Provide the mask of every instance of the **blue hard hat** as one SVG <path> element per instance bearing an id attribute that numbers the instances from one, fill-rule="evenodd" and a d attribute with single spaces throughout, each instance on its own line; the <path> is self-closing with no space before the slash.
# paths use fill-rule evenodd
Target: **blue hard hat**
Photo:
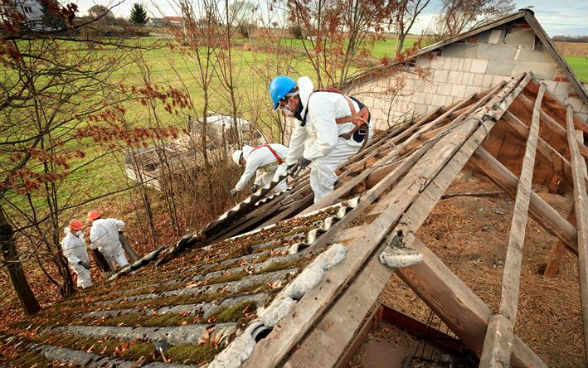
<path id="1" fill-rule="evenodd" d="M 277 76 L 271 81 L 269 88 L 269 92 L 273 102 L 273 106 L 274 110 L 278 108 L 279 102 L 296 86 L 296 82 L 291 78 L 287 76 Z"/>

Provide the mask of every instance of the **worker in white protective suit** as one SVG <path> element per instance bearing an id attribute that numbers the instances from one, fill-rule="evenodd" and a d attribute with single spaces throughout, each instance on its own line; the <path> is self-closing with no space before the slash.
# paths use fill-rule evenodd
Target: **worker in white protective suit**
<path id="1" fill-rule="evenodd" d="M 311 80 L 307 77 L 301 77 L 297 82 L 287 76 L 277 76 L 271 83 L 269 89 L 274 109 L 281 108 L 285 116 L 291 116 L 297 119 L 289 144 L 289 152 L 286 161 L 288 167 L 298 162 L 300 167 L 311 166 L 310 184 L 313 191 L 315 203 L 332 191 L 337 178 L 335 171 L 339 166 L 348 160 L 350 156 L 358 152 L 372 134 L 372 129 L 369 123 L 370 117 L 368 109 L 355 98 L 346 96 L 334 89 L 315 91 Z"/>
<path id="2" fill-rule="evenodd" d="M 88 220 L 93 222 L 90 231 L 90 248 L 99 250 L 110 263 L 115 262 L 120 269 L 128 265 L 128 262 L 121 243 L 119 233 L 124 228 L 125 224 L 123 221 L 112 218 L 102 219 L 101 214 L 96 211 L 90 211 L 88 214 Z"/>
<path id="3" fill-rule="evenodd" d="M 252 193 L 276 179 L 286 171 L 287 166 L 285 160 L 288 154 L 288 147 L 281 144 L 265 144 L 255 147 L 256 148 L 246 145 L 241 150 L 237 150 L 233 153 L 232 157 L 235 163 L 246 168 L 245 169 L 240 179 L 231 191 L 231 195 L 236 195 L 238 191 L 243 190 L 251 178 L 255 175 L 254 185 L 250 188 Z M 278 193 L 285 191 L 287 187 L 286 179 L 274 186 L 274 191 Z"/>
<path id="4" fill-rule="evenodd" d="M 93 285 L 91 280 L 89 259 L 82 231 L 83 227 L 83 223 L 79 220 L 75 219 L 69 222 L 69 226 L 64 229 L 66 236 L 62 239 L 61 244 L 64 255 L 68 261 L 68 264 L 77 276 L 77 286 L 84 289 L 92 286 Z"/>

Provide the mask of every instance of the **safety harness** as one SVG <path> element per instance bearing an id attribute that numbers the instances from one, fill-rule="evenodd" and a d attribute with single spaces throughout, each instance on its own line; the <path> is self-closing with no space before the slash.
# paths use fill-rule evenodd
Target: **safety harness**
<path id="1" fill-rule="evenodd" d="M 269 144 L 264 144 L 254 148 L 251 152 L 251 153 L 258 149 L 265 147 L 267 147 L 274 156 L 275 157 L 278 164 L 279 165 L 281 165 L 284 161 L 271 147 Z M 270 164 L 263 166 L 270 166 L 274 164 Z"/>
<path id="2" fill-rule="evenodd" d="M 352 123 L 356 126 L 350 131 L 338 136 L 347 140 L 348 140 L 363 136 L 363 141 L 362 148 L 364 147 L 368 139 L 369 127 L 368 127 L 370 116 L 369 109 L 355 98 L 349 97 L 341 92 L 341 91 L 333 87 L 325 87 L 325 88 L 317 90 L 313 92 L 323 92 L 336 93 L 342 95 L 346 100 L 349 106 L 351 114 L 350 116 L 335 119 L 336 124 Z M 356 110 L 351 99 L 357 103 L 360 108 L 358 112 Z M 361 140 L 357 141 L 361 143 Z"/>

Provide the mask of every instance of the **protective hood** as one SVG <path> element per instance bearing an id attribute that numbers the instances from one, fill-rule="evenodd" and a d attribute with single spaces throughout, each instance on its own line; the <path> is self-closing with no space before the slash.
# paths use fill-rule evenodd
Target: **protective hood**
<path id="1" fill-rule="evenodd" d="M 64 228 L 64 233 L 67 235 L 71 233 L 69 227 L 67 226 L 65 227 Z"/>
<path id="2" fill-rule="evenodd" d="M 242 149 L 243 153 L 243 156 L 245 160 L 247 160 L 249 156 L 253 149 L 254 148 L 248 145 L 244 145 Z"/>
<path id="3" fill-rule="evenodd" d="M 299 78 L 297 84 L 298 84 L 300 100 L 303 106 L 303 109 L 301 115 L 303 118 L 306 114 L 308 105 L 308 101 L 310 97 L 314 90 L 313 84 L 310 78 L 306 76 Z"/>

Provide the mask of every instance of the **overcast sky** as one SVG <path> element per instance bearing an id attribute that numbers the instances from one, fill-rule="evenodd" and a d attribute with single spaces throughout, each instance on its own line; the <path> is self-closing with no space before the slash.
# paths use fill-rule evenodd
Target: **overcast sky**
<path id="1" fill-rule="evenodd" d="M 584 0 L 559 0 L 556 2 L 553 0 L 514 0 L 518 8 L 532 6 L 536 16 L 544 28 L 550 36 L 561 34 L 568 35 L 588 35 L 588 1 Z M 160 17 L 162 12 L 166 15 L 177 15 L 173 5 L 175 0 L 120 0 L 123 2 L 116 7 L 113 11 L 116 16 L 128 17 L 133 3 L 138 2 L 144 4 L 152 17 Z M 411 33 L 420 33 L 431 25 L 435 14 L 439 9 L 441 0 L 432 0 L 430 5 L 421 16 Z M 96 4 L 109 5 L 115 2 L 96 0 L 60 0 L 64 3 L 72 1 L 78 4 L 81 15 L 86 14 L 88 9 Z M 160 11 L 153 4 L 158 3 Z M 260 1 L 266 4 L 267 0 Z M 553 6 L 555 2 L 558 6 Z M 250 0 L 252 3 L 256 0 Z M 199 0 L 192 0 L 195 2 Z"/>

